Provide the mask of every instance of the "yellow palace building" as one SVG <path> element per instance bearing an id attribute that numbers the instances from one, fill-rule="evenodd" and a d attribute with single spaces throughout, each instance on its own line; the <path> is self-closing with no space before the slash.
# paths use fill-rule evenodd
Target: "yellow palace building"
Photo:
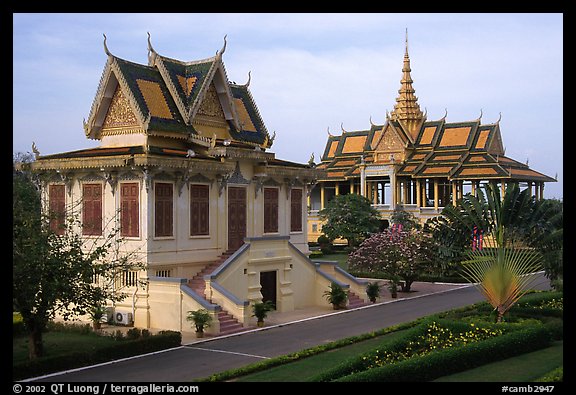
<path id="1" fill-rule="evenodd" d="M 326 176 L 320 177 L 309 197 L 308 240 L 313 243 L 322 233 L 318 212 L 336 195 L 354 193 L 367 197 L 382 215 L 382 228 L 387 227 L 393 211 L 400 208 L 411 213 L 422 222 L 441 213 L 443 207 L 450 203 L 455 204 L 456 200 L 468 192 L 473 193 L 484 183 L 497 183 L 504 192 L 507 183 L 518 183 L 529 189 L 537 199 L 543 199 L 544 183 L 557 180 L 532 169 L 527 165 L 506 156 L 499 124 L 500 119 L 493 123 L 482 123 L 482 114 L 476 120 L 448 123 L 445 116 L 438 120 L 428 120 L 426 114 L 421 111 L 413 86 L 407 38 L 403 64 L 401 84 L 393 111 L 386 113 L 386 122 L 382 125 L 374 125 L 371 120 L 369 129 L 356 131 L 342 131 L 342 135 L 329 135 L 318 169 L 326 171 Z"/>
<path id="2" fill-rule="evenodd" d="M 275 135 L 270 136 L 249 89 L 250 77 L 245 85 L 229 82 L 223 60 L 226 44 L 213 57 L 192 61 L 181 61 L 160 55 L 153 47 L 148 36 L 148 64 L 137 64 L 113 55 L 103 41 L 107 59 L 90 112 L 84 123 L 85 137 L 100 141 L 99 147 L 42 156 L 35 147 L 36 159 L 31 166 L 39 178 L 43 196 L 51 211 L 61 213 L 79 209 L 81 224 L 78 230 L 87 241 L 100 239 L 112 229 L 120 229 L 119 235 L 123 240 L 119 254 L 135 253 L 146 268 L 119 274 L 115 286 L 130 296 L 108 308 L 112 318 L 118 323 L 144 328 L 193 331 L 186 312 L 203 308 L 208 310 L 214 319 L 208 333 L 229 333 L 255 324 L 251 305 L 264 300 L 272 301 L 280 313 L 310 306 L 330 306 L 323 295 L 333 281 L 351 292 L 350 304 L 368 302 L 363 283 L 331 263 L 314 263 L 308 259 L 307 195 L 324 171 L 313 166 L 279 159 L 270 151 Z"/>

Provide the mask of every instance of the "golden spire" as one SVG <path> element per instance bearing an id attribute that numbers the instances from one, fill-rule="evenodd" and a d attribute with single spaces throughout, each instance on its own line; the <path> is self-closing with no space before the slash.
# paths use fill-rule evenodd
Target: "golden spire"
<path id="1" fill-rule="evenodd" d="M 399 90 L 399 95 L 396 99 L 396 103 L 391 114 L 392 120 L 398 120 L 406 130 L 411 135 L 415 138 L 419 130 L 421 124 L 424 119 L 424 115 L 420 109 L 415 92 L 411 75 L 410 60 L 408 52 L 408 34 L 406 28 L 405 51 L 402 72 L 401 87 Z"/>

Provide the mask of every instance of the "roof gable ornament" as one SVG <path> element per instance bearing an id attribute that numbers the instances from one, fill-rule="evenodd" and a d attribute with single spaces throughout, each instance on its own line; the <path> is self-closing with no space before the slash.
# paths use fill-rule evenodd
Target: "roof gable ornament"
<path id="1" fill-rule="evenodd" d="M 343 127 L 343 121 L 341 124 L 341 129 L 343 133 L 347 133 L 345 129 Z"/>
<path id="2" fill-rule="evenodd" d="M 248 74 L 248 79 L 246 83 L 244 85 L 245 88 L 248 88 L 250 84 L 251 80 L 251 71 L 249 71 Z"/>
<path id="3" fill-rule="evenodd" d="M 113 56 L 109 50 L 107 46 L 107 38 L 105 34 L 103 34 L 104 39 L 103 44 L 104 48 L 104 52 L 109 56 Z"/>
<path id="4" fill-rule="evenodd" d="M 480 124 L 482 116 L 483 115 L 483 111 L 484 110 L 480 109 L 480 114 L 477 120 L 477 122 L 479 122 Z"/>
<path id="5" fill-rule="evenodd" d="M 217 50 L 217 55 L 218 57 L 222 57 L 222 56 L 225 51 L 227 44 L 227 35 L 225 35 L 224 38 L 224 43 L 222 48 L 218 51 Z"/>
<path id="6" fill-rule="evenodd" d="M 329 127 L 328 125 L 327 132 L 329 137 L 333 137 L 335 136 L 331 134 L 329 128 Z"/>
<path id="7" fill-rule="evenodd" d="M 151 41 L 151 36 L 149 32 L 147 32 L 147 36 L 148 36 L 147 40 L 148 48 L 148 61 L 149 65 L 153 65 L 154 64 L 157 53 L 152 46 Z"/>

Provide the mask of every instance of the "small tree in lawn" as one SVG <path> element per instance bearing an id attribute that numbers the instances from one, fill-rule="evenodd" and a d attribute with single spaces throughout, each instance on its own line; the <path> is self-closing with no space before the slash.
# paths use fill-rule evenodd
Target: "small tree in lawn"
<path id="1" fill-rule="evenodd" d="M 72 214 L 64 222 L 62 234 L 56 234 L 50 227 L 50 213 L 43 212 L 39 191 L 29 175 L 24 171 L 14 170 L 13 178 L 13 307 L 22 314 L 24 324 L 29 336 L 29 358 L 34 359 L 43 356 L 43 345 L 42 334 L 48 322 L 60 314 L 65 320 L 89 313 L 98 307 L 105 305 L 107 301 L 118 301 L 126 296 L 113 283 L 123 272 L 142 268 L 141 264 L 133 260 L 133 253 L 120 253 L 119 248 L 122 241 L 117 235 L 117 230 L 113 230 L 110 234 L 88 241 L 78 231 L 81 227 Z"/>
<path id="2" fill-rule="evenodd" d="M 350 254 L 348 262 L 351 270 L 373 273 L 384 272 L 390 282 L 391 290 L 394 291 L 398 285 L 403 292 L 410 292 L 412 284 L 427 268 L 431 258 L 433 240 L 421 232 L 409 232 L 388 229 L 373 235 L 362 243 L 357 250 Z"/>
<path id="3" fill-rule="evenodd" d="M 378 212 L 372 205 L 370 201 L 361 195 L 351 194 L 345 195 L 338 195 L 333 198 L 324 209 L 319 212 L 320 218 L 325 221 L 322 230 L 327 237 L 331 240 L 338 238 L 346 239 L 350 248 L 352 249 L 359 245 L 362 241 L 372 233 L 377 232 L 380 226 L 380 217 Z"/>

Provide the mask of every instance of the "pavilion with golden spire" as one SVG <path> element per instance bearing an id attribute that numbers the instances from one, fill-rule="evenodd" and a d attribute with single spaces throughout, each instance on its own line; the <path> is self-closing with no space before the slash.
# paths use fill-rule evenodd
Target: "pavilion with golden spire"
<path id="1" fill-rule="evenodd" d="M 406 31 L 405 50 L 403 62 L 401 84 L 394 108 L 390 113 L 386 112 L 386 122 L 381 125 L 373 124 L 371 118 L 368 130 L 343 131 L 341 135 L 329 135 L 318 169 L 326 171 L 326 176 L 318 180 L 316 187 L 310 193 L 309 206 L 311 210 L 308 219 L 308 241 L 315 241 L 322 233 L 318 213 L 335 195 L 353 193 L 367 197 L 380 212 L 382 219 L 382 228 L 386 227 L 394 210 L 399 207 L 411 213 L 422 222 L 440 214 L 444 206 L 454 203 L 466 193 L 473 193 L 485 183 L 499 184 L 503 193 L 508 183 L 517 183 L 524 188 L 528 188 L 537 199 L 543 199 L 544 184 L 555 179 L 529 168 L 529 166 L 506 156 L 500 129 L 500 118 L 492 123 L 482 123 L 482 112 L 476 120 L 446 123 L 447 113 L 439 120 L 427 120 L 427 114 L 421 111 L 413 84 Z"/>

